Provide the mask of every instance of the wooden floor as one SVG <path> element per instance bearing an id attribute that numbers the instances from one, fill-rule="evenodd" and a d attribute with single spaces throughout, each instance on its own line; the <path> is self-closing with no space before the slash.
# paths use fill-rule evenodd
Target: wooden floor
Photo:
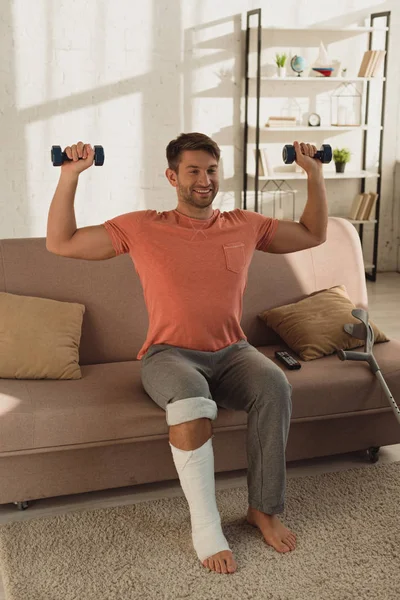
<path id="1" fill-rule="evenodd" d="M 0 523 L 61 514 L 79 509 L 89 509 L 109 507 L 160 498 L 177 496 L 183 494 L 178 479 L 174 482 L 147 484 L 129 488 L 53 498 L 38 501 L 24 511 L 20 511 L 13 505 L 0 505 Z M 369 305 L 369 318 L 388 336 L 400 340 L 400 316 L 399 311 L 400 289 L 400 273 L 378 273 L 377 282 L 367 282 Z M 300 461 L 289 464 L 287 470 L 288 478 L 342 470 L 354 467 L 368 466 L 365 456 L 357 454 L 350 454 Z M 216 474 L 216 489 L 225 489 L 241 485 L 246 485 L 246 470 L 222 474 Z M 400 461 L 400 444 L 381 448 L 379 460 L 381 464 Z M 0 600 L 5 600 L 4 591 L 0 581 Z M 400 399 L 396 399 L 399 405 Z"/>

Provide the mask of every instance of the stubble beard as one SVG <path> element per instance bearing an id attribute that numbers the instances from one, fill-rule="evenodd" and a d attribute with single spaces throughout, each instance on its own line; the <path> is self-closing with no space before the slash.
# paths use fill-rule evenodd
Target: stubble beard
<path id="1" fill-rule="evenodd" d="M 178 194 L 180 199 L 187 204 L 194 207 L 199 208 L 206 208 L 211 205 L 215 198 L 218 192 L 218 188 L 212 187 L 210 195 L 206 196 L 201 200 L 196 197 L 195 193 L 190 188 L 184 187 L 178 184 Z"/>

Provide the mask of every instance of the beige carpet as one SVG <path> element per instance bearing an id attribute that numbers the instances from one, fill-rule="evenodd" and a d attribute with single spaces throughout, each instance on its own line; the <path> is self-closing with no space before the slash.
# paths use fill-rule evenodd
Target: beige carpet
<path id="1" fill-rule="evenodd" d="M 287 504 L 281 520 L 297 534 L 297 550 L 281 555 L 264 543 L 260 531 L 246 524 L 247 487 L 217 491 L 217 500 L 225 533 L 238 563 L 238 571 L 232 575 L 217 574 L 204 568 L 195 555 L 191 542 L 188 506 L 183 496 L 113 508 L 76 512 L 64 515 L 11 523 L 0 527 L 0 563 L 7 600 L 241 600 L 400 600 L 400 462 L 386 465 L 373 464 L 342 472 L 288 479 Z"/>

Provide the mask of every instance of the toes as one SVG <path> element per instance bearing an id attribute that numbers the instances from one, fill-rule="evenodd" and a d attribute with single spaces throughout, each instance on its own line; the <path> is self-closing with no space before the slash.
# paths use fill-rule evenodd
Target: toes
<path id="1" fill-rule="evenodd" d="M 288 536 L 288 537 L 282 540 L 286 545 L 288 545 L 291 550 L 294 550 L 296 546 L 292 536 Z"/>
<path id="2" fill-rule="evenodd" d="M 226 561 L 227 567 L 227 572 L 230 573 L 235 573 L 237 568 L 237 564 L 232 560 L 228 560 Z"/>
<path id="3" fill-rule="evenodd" d="M 203 566 L 220 574 L 224 574 L 235 573 L 236 569 L 234 561 L 225 559 L 218 559 L 220 560 L 214 559 L 209 558 L 202 561 Z"/>
<path id="4" fill-rule="evenodd" d="M 289 548 L 289 550 L 293 550 L 293 546 L 292 541 L 287 538 L 283 538 L 285 539 L 282 539 L 283 544 Z"/>
<path id="5" fill-rule="evenodd" d="M 273 546 L 277 551 L 282 553 L 290 551 L 290 548 L 285 543 L 281 542 L 282 543 L 277 542 L 276 545 Z"/>

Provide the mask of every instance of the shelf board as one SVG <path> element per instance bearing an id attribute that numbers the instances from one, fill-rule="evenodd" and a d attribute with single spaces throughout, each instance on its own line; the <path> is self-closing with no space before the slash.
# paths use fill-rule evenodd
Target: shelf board
<path id="1" fill-rule="evenodd" d="M 375 27 L 365 26 L 343 27 L 314 27 L 312 26 L 295 28 L 289 27 L 262 27 L 263 31 L 268 32 L 281 32 L 279 31 L 288 32 L 319 32 L 326 31 L 333 32 L 356 33 L 361 33 L 359 34 L 370 32 L 388 31 L 390 29 L 387 27 Z"/>
<path id="2" fill-rule="evenodd" d="M 324 171 L 324 179 L 359 179 L 366 178 L 379 177 L 379 174 L 362 170 L 358 171 L 345 171 L 345 173 L 337 173 L 334 171 Z M 280 172 L 274 172 L 273 175 L 267 176 L 259 176 L 259 181 L 284 180 L 288 180 L 307 179 L 307 175 L 302 173 L 292 172 L 278 171 Z M 248 174 L 249 177 L 255 177 L 255 174 Z"/>
<path id="3" fill-rule="evenodd" d="M 279 77 L 277 75 L 273 76 L 260 76 L 261 81 L 268 81 L 281 82 L 290 81 L 288 82 L 297 81 L 326 81 L 336 83 L 356 82 L 361 81 L 385 81 L 386 77 L 345 77 L 347 78 L 339 77 L 330 77 L 321 76 L 303 77 L 293 76 Z M 248 78 L 256 81 L 256 77 L 252 76 Z"/>
<path id="4" fill-rule="evenodd" d="M 260 131 L 269 132 L 274 132 L 276 131 L 280 132 L 287 131 L 302 131 L 315 132 L 324 131 L 322 132 L 331 131 L 350 131 L 357 130 L 378 129 L 382 129 L 382 126 L 378 125 L 377 126 L 369 125 L 360 125 L 358 126 L 318 126 L 314 127 L 310 126 L 279 127 L 270 127 L 268 126 L 260 127 Z"/>

